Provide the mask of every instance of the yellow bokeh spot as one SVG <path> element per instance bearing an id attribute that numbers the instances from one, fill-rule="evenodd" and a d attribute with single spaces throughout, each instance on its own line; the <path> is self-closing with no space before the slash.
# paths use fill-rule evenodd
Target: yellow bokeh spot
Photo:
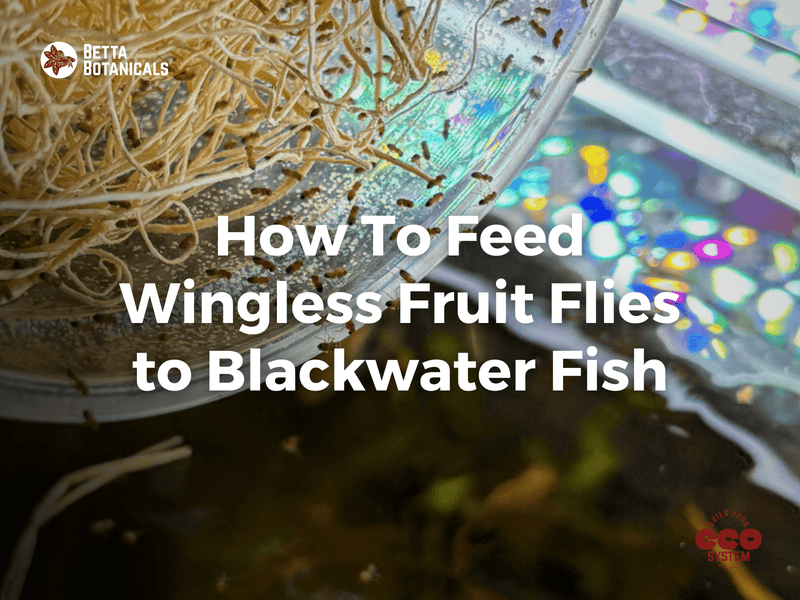
<path id="1" fill-rule="evenodd" d="M 609 151 L 603 147 L 594 145 L 587 145 L 580 149 L 580 155 L 589 166 L 595 166 L 595 167 L 604 165 L 609 159 Z"/>
<path id="2" fill-rule="evenodd" d="M 425 52 L 424 57 L 425 62 L 429 65 L 433 73 L 437 73 L 443 71 L 447 66 L 448 62 L 444 60 L 441 54 L 436 49 L 430 49 Z"/>
<path id="3" fill-rule="evenodd" d="M 727 354 L 727 349 L 725 344 L 721 340 L 717 339 L 713 339 L 711 342 L 712 347 L 716 353 L 720 358 L 726 358 Z"/>
<path id="4" fill-rule="evenodd" d="M 588 169 L 588 177 L 590 184 L 597 185 L 604 182 L 608 175 L 608 169 L 604 164 L 599 166 L 590 166 Z"/>
<path id="5" fill-rule="evenodd" d="M 678 251 L 670 254 L 664 259 L 664 266 L 671 269 L 681 271 L 689 270 L 693 268 L 698 264 L 693 254 L 683 251 Z"/>
<path id="6" fill-rule="evenodd" d="M 750 228 L 738 226 L 729 229 L 724 232 L 724 238 L 733 245 L 742 246 L 748 246 L 756 242 L 758 238 L 758 233 L 754 230 Z"/>
<path id="7" fill-rule="evenodd" d="M 675 327 L 677 330 L 682 331 L 686 330 L 690 327 L 692 323 L 690 319 L 687 318 L 683 318 L 676 322 Z"/>
<path id="8" fill-rule="evenodd" d="M 715 324 L 710 325 L 708 328 L 709 332 L 713 333 L 714 334 L 721 334 L 724 330 L 720 325 L 715 323 Z"/>
<path id="9" fill-rule="evenodd" d="M 524 204 L 525 208 L 532 211 L 539 211 L 545 208 L 548 201 L 546 197 L 540 197 L 532 198 L 530 197 L 525 199 Z"/>
<path id="10" fill-rule="evenodd" d="M 767 322 L 765 326 L 765 332 L 770 335 L 777 336 L 781 335 L 783 331 L 783 322 L 780 320 L 776 320 Z"/>
<path id="11" fill-rule="evenodd" d="M 654 277 L 648 277 L 644 279 L 643 283 L 649 287 L 663 291 L 687 293 L 690 289 L 689 285 L 683 282 L 679 281 Z"/>

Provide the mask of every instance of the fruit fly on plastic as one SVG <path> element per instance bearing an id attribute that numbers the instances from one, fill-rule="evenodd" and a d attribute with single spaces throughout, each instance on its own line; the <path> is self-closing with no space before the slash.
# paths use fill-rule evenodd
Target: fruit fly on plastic
<path id="1" fill-rule="evenodd" d="M 431 237 L 438 235 L 441 233 L 441 229 L 438 227 L 433 227 L 427 229 L 428 232 Z"/>
<path id="2" fill-rule="evenodd" d="M 336 341 L 332 341 L 330 342 L 323 342 L 317 345 L 319 350 L 325 353 L 328 353 L 332 351 L 337 348 L 341 348 L 341 343 Z"/>
<path id="3" fill-rule="evenodd" d="M 213 277 L 224 278 L 230 280 L 232 277 L 232 273 L 224 269 L 215 268 L 211 269 L 208 269 L 205 271 L 206 275 Z"/>
<path id="4" fill-rule="evenodd" d="M 396 145 L 389 143 L 388 145 L 387 143 L 387 148 L 392 152 L 396 153 L 400 157 L 404 156 L 403 155 L 403 150 L 397 147 Z"/>
<path id="5" fill-rule="evenodd" d="M 576 83 L 580 83 L 584 81 L 593 73 L 593 69 L 589 68 L 587 69 L 579 72 L 576 82 Z"/>
<path id="6" fill-rule="evenodd" d="M 392 241 L 396 240 L 400 232 L 405 226 L 401 226 L 397 228 L 390 234 L 389 239 Z"/>
<path id="7" fill-rule="evenodd" d="M 286 215 L 275 221 L 276 226 L 277 225 L 288 226 L 294 219 L 293 215 Z"/>
<path id="8" fill-rule="evenodd" d="M 88 395 L 88 388 L 83 380 L 74 373 L 71 369 L 67 369 L 66 373 L 71 381 L 74 388 L 80 393 L 85 396 Z"/>
<path id="9" fill-rule="evenodd" d="M 275 265 L 270 261 L 263 258 L 257 257 L 252 258 L 253 263 L 259 265 L 265 270 L 271 271 L 275 271 Z"/>
<path id="10" fill-rule="evenodd" d="M 330 279 L 334 279 L 343 277 L 347 274 L 347 270 L 343 267 L 337 267 L 332 270 L 325 273 L 325 277 Z"/>
<path id="11" fill-rule="evenodd" d="M 440 202 L 443 198 L 443 193 L 438 193 L 429 198 L 425 205 L 426 207 L 430 207 L 434 206 Z"/>
<path id="12" fill-rule="evenodd" d="M 193 236 L 189 235 L 182 239 L 180 243 L 179 244 L 179 249 L 185 251 L 189 249 L 191 245 L 193 240 Z"/>
<path id="13" fill-rule="evenodd" d="M 450 121 L 449 119 L 445 119 L 443 124 L 442 135 L 443 139 L 446 141 L 448 140 L 449 136 Z"/>
<path id="14" fill-rule="evenodd" d="M 532 60 L 533 62 L 539 65 L 543 65 L 545 63 L 545 59 L 538 55 L 533 55 Z"/>
<path id="15" fill-rule="evenodd" d="M 547 8 L 543 7 L 538 7 L 534 9 L 534 13 L 536 14 L 540 14 L 545 16 L 549 16 L 551 14 L 551 10 Z"/>
<path id="16" fill-rule="evenodd" d="M 321 187 L 313 187 L 306 190 L 301 193 L 301 198 L 303 199 L 307 199 L 311 198 L 317 194 L 321 191 Z"/>
<path id="17" fill-rule="evenodd" d="M 387 300 L 386 305 L 389 310 L 398 310 L 400 305 L 400 299 L 394 299 L 389 301 L 388 302 Z"/>
<path id="18" fill-rule="evenodd" d="M 552 42 L 554 49 L 558 49 L 559 48 L 564 31 L 562 28 L 559 28 L 554 35 Z"/>
<path id="19" fill-rule="evenodd" d="M 265 284 L 269 283 L 270 279 L 268 277 L 262 276 L 252 276 L 247 279 L 249 283 L 258 285 Z"/>
<path id="20" fill-rule="evenodd" d="M 533 19 L 529 20 L 529 24 L 531 27 L 540 38 L 546 38 L 547 36 L 546 30 L 536 21 Z"/>
<path id="21" fill-rule="evenodd" d="M 426 141 L 422 141 L 421 143 L 421 147 L 425 160 L 430 160 L 431 156 L 431 154 L 428 145 Z"/>
<path id="22" fill-rule="evenodd" d="M 440 187 L 444 181 L 447 175 L 441 174 L 427 184 L 427 189 L 430 189 L 437 186 Z"/>
<path id="23" fill-rule="evenodd" d="M 99 423 L 95 419 L 92 413 L 88 409 L 83 411 L 84 423 L 85 425 L 94 430 L 99 429 Z M 84 396 L 87 394 L 82 392 Z"/>
<path id="24" fill-rule="evenodd" d="M 347 221 L 347 225 L 351 226 L 355 224 L 357 219 L 357 215 L 359 211 L 359 206 L 354 205 L 350 210 Z"/>
<path id="25" fill-rule="evenodd" d="M 170 338 L 170 336 L 166 333 L 162 333 L 157 336 L 158 341 L 163 342 L 168 342 Z"/>
<path id="26" fill-rule="evenodd" d="M 485 205 L 490 203 L 495 200 L 497 196 L 497 192 L 491 192 L 479 201 L 480 206 L 481 205 Z"/>
<path id="27" fill-rule="evenodd" d="M 270 188 L 262 187 L 253 187 L 255 188 L 251 188 L 250 192 L 255 195 L 270 196 L 272 195 L 272 191 Z"/>
<path id="28" fill-rule="evenodd" d="M 399 273 L 400 275 L 406 283 L 416 283 L 416 280 L 406 271 L 402 269 L 401 269 Z"/>
<path id="29" fill-rule="evenodd" d="M 347 197 L 349 201 L 353 201 L 355 198 L 362 185 L 361 182 L 357 181 L 353 185 L 350 189 L 347 194 Z"/>
<path id="30" fill-rule="evenodd" d="M 405 199 L 401 198 L 402 199 L 397 199 L 396 203 L 398 207 L 405 208 L 412 208 L 414 207 L 414 203 L 413 201 L 409 199 Z"/>
<path id="31" fill-rule="evenodd" d="M 501 73 L 505 75 L 508 71 L 512 63 L 514 58 L 514 54 L 509 54 L 505 59 L 501 65 Z"/>
<path id="32" fill-rule="evenodd" d="M 311 281 L 314 286 L 317 293 L 322 293 L 324 288 L 323 284 L 318 275 L 314 275 L 311 277 Z"/>
<path id="33" fill-rule="evenodd" d="M 516 16 L 503 20 L 501 23 L 502 26 L 508 26 L 515 23 L 519 22 L 522 18 L 519 16 Z"/>
<path id="34" fill-rule="evenodd" d="M 305 263 L 301 260 L 296 260 L 290 265 L 285 269 L 286 274 L 290 275 L 298 271 L 304 264 Z"/>
<path id="35" fill-rule="evenodd" d="M 356 328 L 353 321 L 351 320 L 350 320 L 345 323 L 345 327 L 348 331 L 348 335 L 352 335 L 356 332 Z"/>
<path id="36" fill-rule="evenodd" d="M 492 182 L 494 178 L 490 175 L 479 172 L 473 172 L 471 175 L 472 178 L 482 181 L 487 182 Z"/>

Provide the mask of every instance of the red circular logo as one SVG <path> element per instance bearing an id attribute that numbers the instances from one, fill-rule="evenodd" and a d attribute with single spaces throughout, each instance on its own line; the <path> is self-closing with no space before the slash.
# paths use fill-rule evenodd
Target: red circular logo
<path id="1" fill-rule="evenodd" d="M 53 42 L 44 48 L 41 55 L 41 64 L 45 73 L 51 77 L 59 79 L 67 77 L 74 71 L 77 65 L 77 54 L 73 48 L 68 44 L 64 42 Z"/>
<path id="2" fill-rule="evenodd" d="M 740 512 L 724 510 L 713 515 L 707 527 L 700 530 L 696 535 L 695 541 L 698 548 L 707 552 L 708 562 L 716 562 L 721 566 L 726 566 L 730 567 L 737 566 L 737 563 L 750 561 L 750 551 L 758 549 L 761 545 L 762 539 L 761 533 L 756 528 L 750 528 L 747 520 Z M 722 517 L 732 517 L 742 523 L 745 528 L 740 532 L 731 528 L 724 528 L 717 533 L 713 528 Z"/>

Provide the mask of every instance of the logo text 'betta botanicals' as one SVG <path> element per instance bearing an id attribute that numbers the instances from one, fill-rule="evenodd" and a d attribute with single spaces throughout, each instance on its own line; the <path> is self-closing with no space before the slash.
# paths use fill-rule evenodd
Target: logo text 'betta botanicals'
<path id="1" fill-rule="evenodd" d="M 41 65 L 45 73 L 53 78 L 61 79 L 70 75 L 75 69 L 77 65 L 77 54 L 72 46 L 64 42 L 54 42 L 46 46 L 41 54 Z"/>
<path id="2" fill-rule="evenodd" d="M 721 563 L 750 562 L 750 551 L 758 549 L 763 541 L 759 530 L 749 527 L 749 522 L 740 512 L 724 510 L 712 516 L 706 528 L 699 530 L 696 536 L 696 544 L 702 550 L 707 550 L 708 562 L 716 561 L 722 567 Z M 721 529 L 718 534 L 713 528 L 721 518 L 731 517 L 741 523 L 744 529 L 740 532 L 732 528 Z"/>
<path id="3" fill-rule="evenodd" d="M 129 60 L 125 46 L 105 45 L 100 46 L 88 44 L 84 44 L 83 61 L 83 71 L 85 76 L 124 76 L 147 77 L 160 75 L 165 76 L 169 74 L 168 62 L 145 62 Z"/>

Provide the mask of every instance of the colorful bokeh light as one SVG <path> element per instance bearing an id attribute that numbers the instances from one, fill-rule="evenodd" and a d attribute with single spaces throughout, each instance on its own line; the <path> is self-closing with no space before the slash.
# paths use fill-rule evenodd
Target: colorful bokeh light
<path id="1" fill-rule="evenodd" d="M 548 137 L 539 145 L 539 151 L 545 156 L 555 157 L 569 154 L 572 150 L 573 147 L 571 141 L 565 137 Z"/>
<path id="2" fill-rule="evenodd" d="M 589 145 L 582 148 L 580 152 L 580 155 L 589 166 L 600 166 L 606 164 L 609 158 L 609 153 L 607 149 L 603 147 L 595 145 Z"/>
<path id="3" fill-rule="evenodd" d="M 706 15 L 698 11 L 689 9 L 682 12 L 677 19 L 678 26 L 687 31 L 698 33 L 704 30 L 708 22 Z"/>
<path id="4" fill-rule="evenodd" d="M 540 211 L 544 209 L 547 205 L 548 201 L 546 197 L 530 197 L 525 199 L 524 205 L 527 209 L 531 211 Z"/>
<path id="5" fill-rule="evenodd" d="M 609 185 L 616 194 L 622 197 L 631 197 L 637 195 L 641 188 L 641 182 L 633 173 L 623 170 L 618 170 L 609 175 L 608 180 Z"/>
<path id="6" fill-rule="evenodd" d="M 747 299 L 758 291 L 758 285 L 755 280 L 737 269 L 732 267 L 725 266 L 716 268 L 712 272 L 712 289 L 717 298 L 728 305 L 737 306 L 745 302 Z"/>
<path id="7" fill-rule="evenodd" d="M 697 261 L 693 254 L 683 251 L 674 252 L 666 257 L 663 264 L 667 268 L 679 271 L 687 271 L 692 269 L 697 265 Z"/>
<path id="8" fill-rule="evenodd" d="M 731 244 L 737 246 L 748 246 L 755 243 L 758 239 L 758 235 L 757 231 L 751 228 L 743 227 L 733 227 L 724 232 L 724 238 Z"/>

